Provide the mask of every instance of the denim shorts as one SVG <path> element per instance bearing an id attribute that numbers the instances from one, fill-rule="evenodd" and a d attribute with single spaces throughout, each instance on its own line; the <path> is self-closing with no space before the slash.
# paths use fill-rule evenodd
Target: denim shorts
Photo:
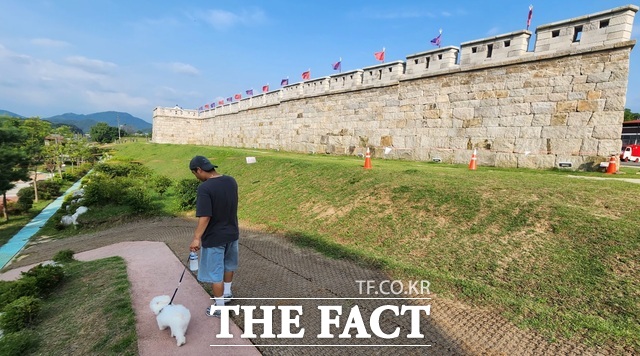
<path id="1" fill-rule="evenodd" d="M 223 282 L 223 278 L 224 272 L 233 272 L 237 270 L 238 264 L 238 240 L 219 246 L 206 248 L 201 249 L 199 266 L 197 278 L 200 282 L 207 283 L 219 283 Z"/>

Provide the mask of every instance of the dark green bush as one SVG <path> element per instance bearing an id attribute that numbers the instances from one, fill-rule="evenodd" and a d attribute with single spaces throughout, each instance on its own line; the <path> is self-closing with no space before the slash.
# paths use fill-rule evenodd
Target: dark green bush
<path id="1" fill-rule="evenodd" d="M 183 210 L 189 210 L 195 208 L 197 193 L 197 188 L 200 183 L 198 180 L 191 178 L 186 178 L 188 179 L 183 179 L 177 182 L 176 186 L 177 200 L 179 208 Z"/>
<path id="2" fill-rule="evenodd" d="M 28 296 L 38 297 L 40 292 L 40 291 L 37 285 L 37 281 L 35 277 L 23 277 L 14 281 L 3 281 L 0 285 L 0 310 L 13 301 L 21 297 Z"/>
<path id="3" fill-rule="evenodd" d="M 25 296 L 17 299 L 10 303 L 3 309 L 3 313 L 0 317 L 0 328 L 5 332 L 16 332 L 25 328 L 33 324 L 35 321 L 40 311 L 41 305 L 41 300 L 35 297 L 29 296 Z"/>
<path id="4" fill-rule="evenodd" d="M 55 287 L 61 283 L 64 277 L 64 269 L 60 266 L 39 264 L 28 271 L 22 273 L 23 277 L 32 277 L 36 279 L 36 285 L 39 291 L 39 296 L 45 297 L 51 294 Z"/>
<path id="5" fill-rule="evenodd" d="M 139 213 L 143 213 L 153 211 L 154 207 L 152 203 L 152 199 L 148 191 L 144 187 L 138 186 L 130 187 L 126 190 L 121 203 L 130 206 L 134 212 Z"/>
<path id="6" fill-rule="evenodd" d="M 38 347 L 41 337 L 31 330 L 19 330 L 21 331 L 5 334 L 0 340 L 0 355 L 9 356 L 17 356 L 28 355 Z"/>
<path id="7" fill-rule="evenodd" d="M 160 175 L 153 177 L 152 183 L 155 190 L 161 195 L 163 195 L 173 183 L 173 182 L 169 177 L 161 175 Z"/>
<path id="8" fill-rule="evenodd" d="M 58 263 L 66 263 L 74 261 L 74 251 L 70 250 L 71 249 L 67 249 L 65 250 L 61 250 L 56 253 L 53 258 L 53 262 L 54 261 Z"/>
<path id="9" fill-rule="evenodd" d="M 84 163 L 80 165 L 75 167 L 63 173 L 63 179 L 67 181 L 73 182 L 77 181 L 83 177 L 89 172 L 92 167 L 92 163 Z"/>
<path id="10" fill-rule="evenodd" d="M 26 187 L 19 190 L 17 194 L 18 198 L 17 204 L 17 208 L 22 212 L 28 212 L 32 208 L 35 197 L 34 187 Z"/>
<path id="11" fill-rule="evenodd" d="M 87 179 L 84 188 L 84 198 L 83 203 L 87 206 L 100 206 L 109 203 L 123 203 L 125 189 L 136 185 L 136 180 L 124 177 L 111 178 L 99 175 L 92 175 L 89 179 Z"/>
<path id="12" fill-rule="evenodd" d="M 62 181 L 55 179 L 51 179 L 49 180 L 41 181 L 37 183 L 38 185 L 38 191 L 39 199 L 48 200 L 58 197 L 62 193 L 60 192 L 62 185 Z"/>
<path id="13" fill-rule="evenodd" d="M 148 168 L 142 165 L 135 163 L 102 163 L 95 166 L 95 171 L 103 174 L 107 176 L 112 178 L 117 177 L 147 177 L 152 175 L 152 171 Z"/>

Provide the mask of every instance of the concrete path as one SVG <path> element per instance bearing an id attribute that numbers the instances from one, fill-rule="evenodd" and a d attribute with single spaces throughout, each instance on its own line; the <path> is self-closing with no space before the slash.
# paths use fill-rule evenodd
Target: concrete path
<path id="1" fill-rule="evenodd" d="M 149 308 L 150 300 L 156 296 L 165 294 L 172 296 L 179 282 L 184 266 L 164 243 L 148 241 L 127 241 L 79 253 L 74 256 L 77 260 L 86 261 L 121 255 L 126 261 L 129 280 L 131 284 L 132 303 L 135 313 L 139 355 L 260 355 L 256 348 L 246 339 L 239 338 L 242 331 L 231 321 L 230 329 L 234 339 L 218 339 L 214 336 L 220 331 L 220 318 L 205 316 L 205 310 L 211 303 L 210 298 L 190 272 L 186 272 L 174 300 L 174 304 L 182 304 L 191 311 L 191 320 L 186 336 L 187 343 L 178 348 L 175 338 L 171 337 L 169 329 L 159 331 L 153 312 Z M 29 269 L 35 265 L 30 265 L 8 271 L 0 276 L 1 280 L 11 280 L 19 278 L 21 272 Z M 230 345 L 246 345 L 244 346 L 228 346 Z"/>

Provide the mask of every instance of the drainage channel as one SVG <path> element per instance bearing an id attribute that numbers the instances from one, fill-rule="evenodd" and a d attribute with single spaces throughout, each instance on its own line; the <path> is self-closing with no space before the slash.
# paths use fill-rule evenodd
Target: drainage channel
<path id="1" fill-rule="evenodd" d="M 5 267 L 11 260 L 15 256 L 19 253 L 28 242 L 31 237 L 47 222 L 49 218 L 59 210 L 62 205 L 65 196 L 79 189 L 81 185 L 81 180 L 78 180 L 62 195 L 56 199 L 45 208 L 33 219 L 27 224 L 3 246 L 0 246 L 0 269 Z"/>

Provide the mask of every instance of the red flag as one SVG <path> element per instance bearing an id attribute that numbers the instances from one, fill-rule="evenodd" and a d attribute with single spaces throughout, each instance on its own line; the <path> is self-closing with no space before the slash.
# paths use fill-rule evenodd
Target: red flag
<path id="1" fill-rule="evenodd" d="M 305 80 L 309 80 L 310 78 L 310 70 L 303 72 L 302 75 L 302 79 Z"/>
<path id="2" fill-rule="evenodd" d="M 219 100 L 218 103 L 218 105 L 224 105 L 224 100 Z"/>
<path id="3" fill-rule="evenodd" d="M 241 94 L 235 94 L 234 98 L 237 100 L 240 100 L 242 98 Z"/>
<path id="4" fill-rule="evenodd" d="M 209 104 L 205 104 L 204 107 L 204 109 L 209 109 Z"/>
<path id="5" fill-rule="evenodd" d="M 268 92 L 269 90 L 269 85 L 264 85 L 262 88 L 262 92 Z"/>
<path id="6" fill-rule="evenodd" d="M 377 60 L 384 62 L 385 56 L 385 48 L 383 48 L 383 50 L 379 52 L 375 52 L 374 55 Z"/>
<path id="7" fill-rule="evenodd" d="M 528 30 L 531 23 L 533 7 L 531 4 L 529 7 L 529 10 L 527 22 L 527 30 Z"/>

